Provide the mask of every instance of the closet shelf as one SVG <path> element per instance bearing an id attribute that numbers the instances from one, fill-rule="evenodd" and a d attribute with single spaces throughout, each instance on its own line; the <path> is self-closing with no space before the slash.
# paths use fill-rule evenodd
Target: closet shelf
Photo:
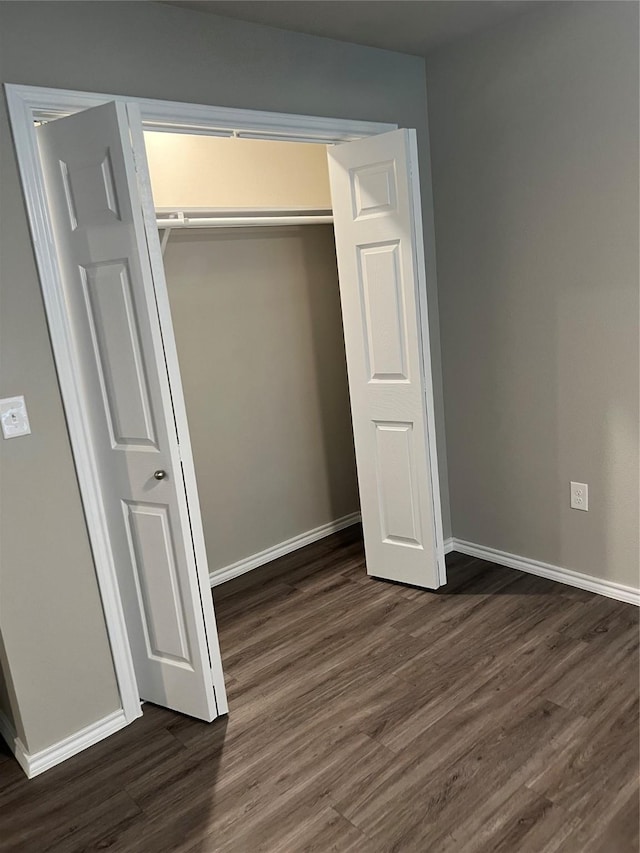
<path id="1" fill-rule="evenodd" d="M 158 229 L 197 228 L 271 226 L 302 225 L 309 224 L 327 224 L 333 222 L 332 210 L 294 210 L 290 209 L 276 210 L 257 209 L 253 210 L 204 210 L 169 211 L 156 211 Z"/>

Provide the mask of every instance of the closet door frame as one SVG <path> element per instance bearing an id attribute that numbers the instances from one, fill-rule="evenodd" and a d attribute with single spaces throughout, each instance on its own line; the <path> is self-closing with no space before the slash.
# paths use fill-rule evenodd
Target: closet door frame
<path id="1" fill-rule="evenodd" d="M 112 562 L 106 523 L 98 497 L 101 487 L 97 474 L 90 463 L 89 438 L 82 414 L 84 406 L 71 346 L 71 331 L 60 284 L 57 257 L 34 124 L 61 117 L 115 100 L 138 105 L 144 130 L 245 138 L 330 144 L 347 142 L 397 129 L 397 124 L 328 118 L 220 107 L 106 94 L 10 84 L 5 84 L 7 102 L 52 346 L 96 571 L 124 716 L 128 724 L 141 715 L 139 695 L 117 582 Z M 198 509 L 193 515 L 195 547 L 204 549 L 204 544 L 191 448 L 188 440 L 183 459 L 188 503 Z M 188 437 L 187 419 L 176 352 L 167 352 L 167 367 L 172 388 L 178 393 L 173 397 L 178 431 Z M 423 350 L 426 376 L 430 376 L 429 332 L 425 289 L 421 296 L 421 315 Z M 160 290 L 157 295 L 161 326 L 171 322 L 168 294 Z M 440 500 L 437 466 L 432 465 L 432 484 L 436 515 L 440 518 Z M 142 134 L 133 134 L 134 155 L 145 144 Z M 434 414 L 429 406 L 429 432 L 435 437 Z"/>

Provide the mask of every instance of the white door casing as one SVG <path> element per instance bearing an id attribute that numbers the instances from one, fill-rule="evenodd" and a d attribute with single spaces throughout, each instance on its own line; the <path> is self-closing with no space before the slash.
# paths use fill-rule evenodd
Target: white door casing
<path id="1" fill-rule="evenodd" d="M 434 589 L 446 582 L 437 480 L 434 435 L 430 435 L 427 406 L 432 404 L 431 376 L 422 333 L 426 323 L 425 276 L 421 229 L 415 131 L 403 129 L 328 148 L 328 154 L 342 309 L 367 569 L 372 576 Z"/>
<path id="2" fill-rule="evenodd" d="M 209 721 L 227 710 L 223 687 L 216 698 L 211 669 L 222 673 L 211 599 L 203 598 L 200 576 L 209 576 L 202 552 L 196 562 L 164 347 L 173 344 L 171 328 L 164 317 L 161 334 L 156 288 L 163 289 L 165 280 L 154 282 L 149 253 L 161 254 L 150 195 L 138 185 L 127 106 L 114 102 L 45 124 L 37 132 L 64 293 L 73 331 L 74 354 L 79 366 L 94 461 L 101 484 L 101 496 L 115 562 L 119 589 L 141 698 Z M 137 167 L 144 177 L 146 162 L 138 158 Z M 165 472 L 164 479 L 155 479 L 154 472 Z M 155 225 L 145 229 L 145 219 Z"/>

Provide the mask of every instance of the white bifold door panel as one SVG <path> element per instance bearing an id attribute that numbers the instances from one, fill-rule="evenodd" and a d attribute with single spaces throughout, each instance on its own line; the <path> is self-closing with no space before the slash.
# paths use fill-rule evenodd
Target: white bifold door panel
<path id="1" fill-rule="evenodd" d="M 158 313 L 158 289 L 166 288 L 149 256 L 161 257 L 151 198 L 137 172 L 146 170 L 145 159 L 134 161 L 132 135 L 142 133 L 124 104 L 112 102 L 41 126 L 37 130 L 65 297 L 73 331 L 73 347 L 81 371 L 87 423 L 116 570 L 140 698 L 208 721 L 227 710 L 222 682 L 214 689 L 212 671 L 222 673 L 206 563 L 196 556 L 165 354 L 171 329 L 166 321 L 161 329 Z"/>
<path id="2" fill-rule="evenodd" d="M 433 589 L 445 583 L 444 563 L 433 427 L 430 434 L 427 405 L 433 405 L 429 361 L 423 336 L 426 332 L 425 276 L 414 130 L 399 130 L 328 148 L 328 155 L 345 341 L 367 568 L 369 575 Z"/>

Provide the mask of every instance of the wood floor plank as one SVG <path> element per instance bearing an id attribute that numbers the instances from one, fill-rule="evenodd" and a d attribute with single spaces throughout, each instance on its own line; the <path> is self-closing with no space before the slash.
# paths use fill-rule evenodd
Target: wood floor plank
<path id="1" fill-rule="evenodd" d="M 546 690 L 546 694 L 551 700 L 568 708 L 572 708 L 586 716 L 596 713 L 601 706 L 611 702 L 612 694 L 621 698 L 632 696 L 638 698 L 637 658 L 638 642 L 638 626 L 627 628 L 613 636 L 605 643 L 598 642 L 598 652 L 594 656 L 595 646 L 594 642 L 589 643 L 585 641 L 586 651 L 576 663 L 571 672 L 567 673 L 564 679 Z M 598 673 L 602 674 L 602 678 L 593 677 Z"/>
<path id="2" fill-rule="evenodd" d="M 380 720 L 375 736 L 392 751 L 400 752 L 409 748 L 419 751 L 428 750 L 434 755 L 437 747 L 442 747 L 443 760 L 451 760 L 468 742 L 478 738 L 488 729 L 522 712 L 523 707 L 541 694 L 540 688 L 569 669 L 582 650 L 582 646 L 577 640 L 559 644 L 553 657 L 550 653 L 550 643 L 529 641 L 511 649 L 510 654 L 495 661 L 465 681 L 464 672 L 450 673 L 445 666 L 442 679 L 431 682 L 436 688 L 431 695 L 424 696 L 410 711 L 409 715 L 402 716 L 402 705 L 393 709 L 394 716 L 389 722 Z"/>
<path id="3" fill-rule="evenodd" d="M 583 853 L 610 853 L 614 850 L 618 853 L 636 853 L 640 848 L 640 801 L 638 795 L 637 780 L 630 779 L 624 787 L 619 790 L 607 809 L 598 810 L 589 814 L 587 818 L 581 822 L 570 841 L 574 849 L 581 849 Z"/>
<path id="4" fill-rule="evenodd" d="M 110 797 L 103 799 L 92 808 L 83 810 L 71 815 L 62 814 L 62 819 L 54 831 L 50 830 L 45 846 L 41 848 L 44 852 L 53 851 L 60 853 L 83 853 L 96 837 L 96 829 L 103 821 L 107 820 L 111 833 L 116 829 L 121 830 L 130 825 L 142 816 L 141 810 L 124 791 L 120 791 Z M 42 834 L 42 826 L 38 826 L 38 835 Z"/>
<path id="5" fill-rule="evenodd" d="M 113 853 L 440 853 L 638 853 L 638 609 L 463 555 L 449 555 L 449 584 L 436 593 L 367 578 L 360 531 L 354 527 L 213 590 L 231 714 L 209 725 L 147 704 L 142 718 L 107 740 L 32 781 L 27 781 L 13 760 L 0 760 L 0 850 L 4 853 L 76 853 L 109 849 Z"/>
<path id="6" fill-rule="evenodd" d="M 538 751 L 540 743 L 548 744 L 553 737 L 572 724 L 573 715 L 565 710 L 538 699 L 521 715 L 504 726 L 497 726 L 477 743 L 468 743 L 463 755 L 450 762 L 438 755 L 438 762 L 433 762 L 431 755 L 410 750 L 401 753 L 395 766 L 370 789 L 361 790 L 348 802 L 338 803 L 338 809 L 356 825 L 377 841 L 392 850 L 424 848 L 428 844 L 439 845 L 460 821 L 460 814 L 479 808 L 486 799 L 488 791 L 499 791 L 504 802 L 522 781 L 513 773 Z"/>
<path id="7" fill-rule="evenodd" d="M 491 815 L 486 818 L 484 824 L 472 835 L 467 835 L 463 842 L 450 849 L 461 853 L 512 853 L 525 847 L 538 853 L 555 853 L 569 836 L 577 824 L 576 820 L 571 820 L 561 809 L 545 798 L 521 786 Z M 463 832 L 454 829 L 454 834 L 463 837 Z"/>
<path id="8" fill-rule="evenodd" d="M 638 772 L 638 708 L 636 696 L 624 698 L 615 711 L 610 707 L 604 708 L 602 712 L 588 719 L 582 730 L 582 738 L 571 742 L 533 778 L 529 780 L 528 786 L 568 811 L 589 816 L 596 803 L 603 808 L 614 801 L 621 787 Z"/>
<path id="9" fill-rule="evenodd" d="M 261 828 L 258 842 L 241 836 L 220 849 L 220 853 L 237 853 L 248 849 L 265 852 L 276 850 L 295 850 L 307 853 L 374 853 L 374 848 L 367 838 L 334 809 L 328 806 L 320 809 L 310 809 L 305 813 L 292 814 L 290 824 L 277 822 L 269 831 Z"/>

